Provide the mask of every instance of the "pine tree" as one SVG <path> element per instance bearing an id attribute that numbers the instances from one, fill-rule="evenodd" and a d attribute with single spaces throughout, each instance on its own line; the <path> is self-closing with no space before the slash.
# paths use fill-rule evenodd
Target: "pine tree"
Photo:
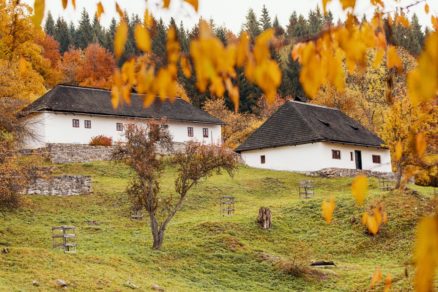
<path id="1" fill-rule="evenodd" d="M 53 37 L 55 33 L 55 23 L 53 18 L 49 10 L 45 24 L 44 30 L 46 34 L 47 34 Z"/>
<path id="2" fill-rule="evenodd" d="M 257 36 L 261 33 L 260 24 L 257 19 L 256 15 L 253 9 L 249 9 L 248 13 L 246 17 L 246 22 L 244 25 L 244 29 L 249 35 L 251 40 L 254 41 Z"/>
<path id="3" fill-rule="evenodd" d="M 167 38 L 166 33 L 166 29 L 162 19 L 161 18 L 158 22 L 154 21 L 152 41 L 152 51 L 155 57 L 155 63 L 158 68 L 162 67 L 164 64 L 166 60 L 166 42 Z"/>
<path id="4" fill-rule="evenodd" d="M 297 39 L 308 37 L 310 34 L 309 30 L 309 26 L 308 22 L 304 17 L 303 15 L 300 15 L 298 18 L 297 24 L 295 26 L 293 30 L 293 34 Z"/>
<path id="5" fill-rule="evenodd" d="M 216 37 L 218 37 L 224 45 L 227 45 L 227 39 L 226 35 L 227 29 L 225 27 L 221 26 L 215 29 L 215 33 Z"/>
<path id="6" fill-rule="evenodd" d="M 112 18 L 111 21 L 109 28 L 105 31 L 105 34 L 103 46 L 105 48 L 109 51 L 113 53 L 114 45 L 113 47 L 114 40 L 114 36 L 117 24 L 115 18 Z"/>
<path id="7" fill-rule="evenodd" d="M 309 25 L 309 31 L 310 35 L 315 35 L 319 33 L 322 29 L 323 23 L 323 18 L 319 8 L 319 6 L 317 6 L 316 11 L 311 10 L 309 13 L 308 19 Z"/>
<path id="8" fill-rule="evenodd" d="M 296 36 L 295 34 L 296 30 L 296 26 L 298 23 L 298 17 L 296 12 L 294 11 L 291 15 L 289 19 L 289 22 L 286 28 L 287 34 L 287 36 L 289 40 L 293 40 Z"/>
<path id="9" fill-rule="evenodd" d="M 86 48 L 89 44 L 93 42 L 93 29 L 91 24 L 89 15 L 85 9 L 85 7 L 82 12 L 81 17 L 78 28 L 76 33 L 77 37 L 77 47 L 82 49 Z"/>
<path id="10" fill-rule="evenodd" d="M 424 33 L 423 33 L 421 25 L 419 23 L 418 18 L 416 14 L 415 13 L 412 17 L 410 31 L 410 39 L 408 51 L 415 56 L 418 56 L 422 49 L 424 40 Z"/>
<path id="11" fill-rule="evenodd" d="M 61 17 L 57 19 L 55 27 L 53 36 L 55 40 L 59 43 L 60 47 L 60 52 L 63 53 L 68 50 L 71 43 L 70 32 L 66 21 Z"/>
<path id="12" fill-rule="evenodd" d="M 93 19 L 92 27 L 93 29 L 93 43 L 97 43 L 101 46 L 103 46 L 105 37 L 105 33 L 104 29 L 101 25 L 96 15 L 95 15 Z"/>
<path id="13" fill-rule="evenodd" d="M 187 53 L 189 53 L 189 44 L 187 32 L 184 27 L 182 20 L 178 29 L 178 36 L 181 46 L 181 48 L 182 52 Z"/>
<path id="14" fill-rule="evenodd" d="M 285 92 L 286 90 L 285 95 L 295 97 L 293 98 L 300 97 L 306 97 L 306 95 L 299 80 L 300 68 L 300 64 L 296 61 L 293 60 L 291 55 L 289 53 L 288 58 L 287 65 L 285 70 L 286 80 L 287 81 L 283 81 L 287 83 L 285 86 L 286 87 Z"/>
<path id="15" fill-rule="evenodd" d="M 71 21 L 68 27 L 69 35 L 69 50 L 70 48 L 70 47 L 77 48 L 77 35 L 75 26 L 73 22 Z"/>
<path id="16" fill-rule="evenodd" d="M 277 16 L 275 16 L 273 23 L 273 29 L 274 27 L 275 34 L 277 37 L 285 34 L 285 30 L 284 29 L 280 24 Z"/>
<path id="17" fill-rule="evenodd" d="M 134 56 L 140 55 L 141 51 L 137 48 L 135 41 L 134 35 L 135 25 L 142 22 L 138 15 L 134 14 L 129 19 L 127 16 L 128 25 L 129 29 L 128 32 L 128 39 L 126 43 L 124 55 L 125 56 L 121 59 L 126 58 L 128 59 Z M 124 15 L 127 15 L 126 11 Z"/>
<path id="18" fill-rule="evenodd" d="M 263 30 L 264 30 L 268 29 L 272 27 L 271 19 L 269 15 L 269 13 L 265 5 L 263 5 L 262 12 L 260 20 L 260 24 L 261 24 Z"/>
<path id="19" fill-rule="evenodd" d="M 326 28 L 333 26 L 333 13 L 332 15 L 331 11 L 328 11 L 326 15 L 323 16 L 323 27 Z"/>

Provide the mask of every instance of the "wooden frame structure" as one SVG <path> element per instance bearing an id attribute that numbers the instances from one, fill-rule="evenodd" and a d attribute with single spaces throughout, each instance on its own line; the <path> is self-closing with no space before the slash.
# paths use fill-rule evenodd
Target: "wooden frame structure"
<path id="1" fill-rule="evenodd" d="M 299 182 L 298 192 L 300 198 L 304 198 L 306 199 L 312 197 L 314 194 L 314 186 L 312 181 L 308 180 L 304 180 Z"/>
<path id="2" fill-rule="evenodd" d="M 53 248 L 57 248 L 59 247 L 63 248 L 65 253 L 75 253 L 76 251 L 76 246 L 77 246 L 75 242 L 76 236 L 75 231 L 76 227 L 74 226 L 68 226 L 62 225 L 64 226 L 58 226 L 52 227 L 52 246 Z"/>
<path id="3" fill-rule="evenodd" d="M 393 189 L 394 189 L 394 182 L 390 180 L 383 178 L 379 178 L 379 188 L 384 191 L 389 191 Z"/>
<path id="4" fill-rule="evenodd" d="M 222 216 L 232 216 L 234 215 L 235 207 L 235 198 L 232 196 L 222 196 L 220 199 L 220 208 Z"/>

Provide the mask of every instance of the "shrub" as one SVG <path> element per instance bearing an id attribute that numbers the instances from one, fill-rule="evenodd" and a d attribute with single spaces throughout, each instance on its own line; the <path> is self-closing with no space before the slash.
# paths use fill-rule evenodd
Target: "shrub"
<path id="1" fill-rule="evenodd" d="M 94 146 L 112 146 L 113 142 L 111 137 L 108 137 L 103 135 L 99 135 L 99 136 L 92 137 L 90 142 L 89 145 Z"/>

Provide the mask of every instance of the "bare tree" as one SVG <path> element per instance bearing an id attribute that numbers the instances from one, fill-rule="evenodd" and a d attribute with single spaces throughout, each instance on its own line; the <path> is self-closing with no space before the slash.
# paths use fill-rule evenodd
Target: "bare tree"
<path id="1" fill-rule="evenodd" d="M 29 184 L 38 177 L 42 176 L 42 170 L 40 166 L 41 162 L 39 157 L 34 156 L 22 157 L 19 151 L 19 147 L 24 138 L 32 136 L 24 122 L 17 117 L 23 105 L 23 103 L 16 99 L 5 97 L 0 97 L 0 189 L 0 210 L 13 209 L 19 207 L 21 200 L 21 195 L 26 189 Z"/>
<path id="2" fill-rule="evenodd" d="M 137 209 L 143 208 L 148 212 L 153 240 L 152 249 L 160 249 L 163 243 L 165 231 L 169 223 L 181 208 L 188 193 L 199 181 L 223 170 L 232 175 L 237 166 L 237 160 L 234 152 L 222 146 L 210 145 L 204 145 L 190 141 L 184 149 L 169 157 L 161 154 L 163 150 L 170 151 L 172 147 L 172 142 L 168 131 L 157 122 L 151 122 L 144 126 L 131 125 L 127 127 L 126 134 L 127 142 L 117 146 L 113 156 L 115 160 L 124 162 L 133 168 L 136 174 L 128 188 L 128 193 Z M 175 195 L 165 195 L 160 192 L 160 178 L 165 167 L 170 164 L 177 168 L 177 176 L 175 180 Z"/>

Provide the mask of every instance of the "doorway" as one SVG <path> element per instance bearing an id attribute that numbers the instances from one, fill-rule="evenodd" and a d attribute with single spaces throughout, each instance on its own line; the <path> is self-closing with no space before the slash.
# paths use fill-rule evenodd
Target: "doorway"
<path id="1" fill-rule="evenodd" d="M 355 159 L 356 169 L 360 169 L 361 171 L 362 167 L 362 164 L 361 151 L 357 150 L 355 150 Z"/>

